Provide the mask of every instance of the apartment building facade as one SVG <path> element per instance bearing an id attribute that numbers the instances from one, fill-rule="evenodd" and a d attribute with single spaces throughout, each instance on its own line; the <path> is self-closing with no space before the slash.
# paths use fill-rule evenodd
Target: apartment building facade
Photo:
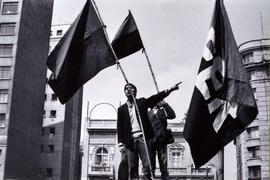
<path id="1" fill-rule="evenodd" d="M 256 100 L 258 108 L 258 113 L 257 117 L 236 140 L 237 169 L 237 180 L 267 180 L 270 178 L 269 173 L 269 120 L 270 84 L 269 73 L 270 51 L 270 39 L 256 39 L 244 43 L 240 45 L 239 49 L 242 56 L 244 64 L 250 76 L 250 81 Z"/>
<path id="2" fill-rule="evenodd" d="M 53 4 L 53 0 L 34 1 L 28 0 L 0 0 L 0 179 L 39 179 L 39 170 L 37 166 L 39 160 L 40 142 L 40 137 L 43 109 L 46 71 L 46 67 L 45 63 L 47 56 Z"/>

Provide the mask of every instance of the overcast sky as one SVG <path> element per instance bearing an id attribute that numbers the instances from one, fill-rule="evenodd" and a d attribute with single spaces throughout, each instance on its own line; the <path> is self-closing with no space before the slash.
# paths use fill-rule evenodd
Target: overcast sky
<path id="1" fill-rule="evenodd" d="M 169 97 L 165 99 L 175 110 L 177 116 L 176 121 L 182 120 L 185 113 L 188 109 L 193 90 L 196 77 L 207 35 L 215 0 L 95 0 L 103 21 L 106 26 L 109 37 L 112 40 L 116 32 L 128 13 L 128 9 L 130 9 L 134 17 L 140 32 L 145 47 L 152 65 L 157 81 L 160 90 L 169 88 L 179 81 L 183 81 L 179 91 L 173 92 Z M 236 41 L 238 45 L 246 41 L 263 37 L 260 18 L 260 12 L 262 12 L 264 37 L 269 37 L 270 7 L 270 0 L 224 0 L 225 6 L 229 17 Z M 125 103 L 126 99 L 123 90 L 125 83 L 122 73 L 113 66 L 102 71 L 84 86 L 83 113 L 82 117 L 86 117 L 86 109 L 87 101 L 89 101 L 91 110 L 97 104 L 103 102 L 110 103 L 117 108 L 120 102 Z M 144 54 L 140 51 L 119 61 L 123 68 L 129 81 L 136 85 L 138 90 L 138 97 L 147 97 L 157 92 L 156 91 Z M 72 23 L 80 11 L 81 11 L 86 0 L 54 0 L 54 11 L 53 24 L 66 23 Z M 236 162 L 232 161 L 231 155 L 235 156 L 235 147 L 231 144 L 225 149 L 225 179 L 230 180 L 236 179 Z M 91 118 L 116 118 L 116 112 L 108 106 L 103 105 L 96 108 L 92 111 Z M 227 158 L 231 158 L 229 162 L 226 161 Z"/>

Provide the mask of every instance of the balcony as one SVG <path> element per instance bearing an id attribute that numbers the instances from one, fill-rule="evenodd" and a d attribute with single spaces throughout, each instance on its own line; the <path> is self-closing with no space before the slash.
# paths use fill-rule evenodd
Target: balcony
<path id="1" fill-rule="evenodd" d="M 87 127 L 88 132 L 116 132 L 116 120 L 114 119 L 91 119 L 89 123 L 88 129 Z"/>
<path id="2" fill-rule="evenodd" d="M 190 178 L 197 178 L 195 177 L 204 178 L 209 178 L 209 180 L 215 179 L 214 178 L 215 170 L 210 168 L 201 168 L 197 169 L 193 168 L 168 168 L 168 170 L 171 178 L 172 177 Z M 157 168 L 156 171 L 156 177 L 160 177 L 160 169 Z"/>
<path id="3" fill-rule="evenodd" d="M 92 131 L 99 130 L 116 130 L 116 120 L 114 119 L 91 119 L 89 123 L 88 131 L 89 130 L 94 130 Z"/>
<path id="4" fill-rule="evenodd" d="M 239 49 L 241 54 L 244 52 L 254 49 L 256 49 L 264 47 L 269 47 L 270 39 L 268 38 L 264 38 L 266 39 L 256 39 L 249 41 L 243 43 L 239 45 Z"/>
<path id="5" fill-rule="evenodd" d="M 256 146 L 260 146 L 260 138 L 259 137 L 257 138 L 251 138 L 249 137 L 246 141 L 246 145 L 245 143 L 246 148 Z"/>
<path id="6" fill-rule="evenodd" d="M 248 158 L 247 160 L 247 164 L 245 164 L 249 167 L 250 166 L 260 166 L 262 164 L 261 159 L 262 158 L 258 157 L 256 158 Z"/>
<path id="7" fill-rule="evenodd" d="M 114 176 L 114 168 L 113 166 L 103 165 L 95 164 L 97 165 L 91 165 L 89 168 L 89 176 L 103 176 L 107 177 Z"/>

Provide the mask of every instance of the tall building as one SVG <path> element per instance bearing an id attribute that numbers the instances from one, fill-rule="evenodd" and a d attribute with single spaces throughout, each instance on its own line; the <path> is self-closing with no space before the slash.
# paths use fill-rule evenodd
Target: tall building
<path id="1" fill-rule="evenodd" d="M 40 170 L 40 177 L 45 179 L 64 180 L 72 180 L 79 179 L 80 166 L 79 149 L 81 119 L 82 103 L 82 90 L 79 90 L 64 106 L 60 103 L 50 87 L 47 83 L 46 86 L 44 108 L 42 130 L 42 143 L 40 147 L 40 162 L 39 166 Z M 70 24 L 58 24 L 56 25 L 52 25 L 51 29 L 50 44 L 50 51 L 54 50 L 53 49 L 69 28 Z M 47 81 L 51 73 L 48 69 L 47 74 Z"/>
<path id="2" fill-rule="evenodd" d="M 91 116 L 86 119 L 87 124 L 84 130 L 83 157 L 82 168 L 82 180 L 88 180 L 117 179 L 118 168 L 121 158 L 117 143 L 116 119 L 91 119 Z M 173 123 L 168 120 L 168 128 L 171 128 L 175 139 L 175 143 L 168 145 L 168 168 L 170 175 L 170 179 L 177 180 L 216 180 L 221 179 L 217 176 L 219 175 L 218 170 L 219 169 L 213 160 L 204 166 L 198 169 L 195 169 L 191 156 L 188 144 L 183 137 L 184 122 Z M 158 177 L 154 179 L 160 179 L 160 174 L 158 160 L 157 163 L 156 176 Z M 141 162 L 139 166 L 140 175 L 142 175 L 141 168 Z M 104 111 L 106 114 L 106 109 Z"/>
<path id="3" fill-rule="evenodd" d="M 270 91 L 269 72 L 270 50 L 270 39 L 259 39 L 257 40 L 252 40 L 244 43 L 239 47 L 241 55 L 242 55 L 244 64 L 250 76 L 250 81 L 256 100 L 258 108 L 258 113 L 257 117 L 236 140 L 237 169 L 237 174 L 238 180 L 269 180 L 270 176 L 269 175 L 269 113 Z"/>
<path id="4" fill-rule="evenodd" d="M 44 0 L 40 1 L 26 0 L 0 0 L 0 179 L 8 179 L 35 180 L 39 178 L 39 169 L 37 165 L 39 161 L 41 129 L 44 101 L 44 95 L 46 71 L 46 67 L 45 63 L 47 56 L 52 13 L 53 4 L 53 0 Z"/>

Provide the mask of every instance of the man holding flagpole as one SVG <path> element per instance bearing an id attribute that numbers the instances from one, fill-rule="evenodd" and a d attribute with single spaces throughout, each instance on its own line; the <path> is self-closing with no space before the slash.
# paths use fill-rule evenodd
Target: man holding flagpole
<path id="1" fill-rule="evenodd" d="M 138 169 L 139 155 L 142 162 L 143 170 L 143 178 L 146 180 L 151 179 L 151 174 L 148 149 L 145 145 L 144 139 L 148 145 L 154 136 L 154 135 L 149 118 L 147 112 L 147 108 L 153 108 L 158 102 L 162 100 L 166 97 L 173 91 L 179 89 L 178 84 L 169 89 L 161 92 L 148 98 L 135 99 L 137 91 L 136 87 L 132 83 L 127 83 L 124 88 L 125 95 L 127 96 L 127 102 L 118 108 L 117 125 L 118 142 L 119 148 L 121 153 L 127 153 L 128 158 L 129 174 L 130 179 L 138 179 Z M 141 119 L 141 121 L 138 120 Z"/>

